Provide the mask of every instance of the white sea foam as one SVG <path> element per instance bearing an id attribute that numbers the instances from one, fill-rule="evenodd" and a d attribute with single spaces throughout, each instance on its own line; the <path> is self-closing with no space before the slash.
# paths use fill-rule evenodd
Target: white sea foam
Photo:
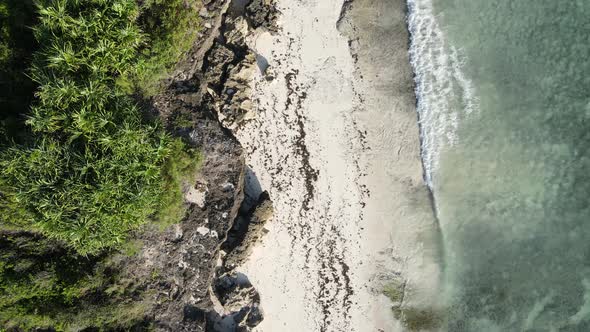
<path id="1" fill-rule="evenodd" d="M 442 149 L 447 146 L 454 146 L 458 141 L 457 132 L 462 117 L 469 114 L 478 109 L 478 101 L 473 84 L 463 71 L 465 61 L 461 54 L 461 50 L 449 44 L 442 31 L 433 10 L 432 0 L 408 0 L 408 24 L 411 38 L 410 49 L 410 60 L 415 73 L 416 87 L 416 94 L 418 99 L 417 108 L 419 114 L 422 146 L 422 155 L 427 181 L 430 187 L 433 187 L 435 172 L 438 167 L 439 157 Z"/>

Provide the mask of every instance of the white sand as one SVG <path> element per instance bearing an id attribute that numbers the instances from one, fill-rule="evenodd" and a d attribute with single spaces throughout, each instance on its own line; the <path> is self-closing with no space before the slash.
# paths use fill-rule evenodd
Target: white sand
<path id="1" fill-rule="evenodd" d="M 404 306 L 428 307 L 438 290 L 439 267 L 436 263 L 436 230 L 423 180 L 419 154 L 419 142 L 410 72 L 406 51 L 407 36 L 399 23 L 403 22 L 402 1 L 380 1 L 358 0 L 353 3 L 355 16 L 367 18 L 366 22 L 344 20 L 339 31 L 337 24 L 344 0 L 279 0 L 281 32 L 274 37 L 267 33 L 251 37 L 251 47 L 268 60 L 274 80 L 268 81 L 260 74 L 253 81 L 253 97 L 257 105 L 257 117 L 235 132 L 247 151 L 249 164 L 257 175 L 263 189 L 268 190 L 274 203 L 274 218 L 268 225 L 269 232 L 240 271 L 245 273 L 260 292 L 265 318 L 256 330 L 265 332 L 296 331 L 402 331 L 401 323 L 394 319 L 389 299 L 380 293 L 384 284 L 394 279 L 407 281 Z M 359 34 L 359 41 L 352 47 L 358 50 L 358 63 L 354 62 L 346 35 Z"/>

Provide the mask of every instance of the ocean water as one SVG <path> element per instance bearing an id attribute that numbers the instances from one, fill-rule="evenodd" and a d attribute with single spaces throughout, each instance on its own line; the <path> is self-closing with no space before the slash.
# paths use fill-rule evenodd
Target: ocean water
<path id="1" fill-rule="evenodd" d="M 455 332 L 468 331 L 590 331 L 590 0 L 409 0 L 408 20 L 411 36 L 411 60 L 416 76 L 424 164 L 428 182 L 433 190 L 444 246 L 444 289 L 441 296 L 445 304 L 446 330 Z"/>

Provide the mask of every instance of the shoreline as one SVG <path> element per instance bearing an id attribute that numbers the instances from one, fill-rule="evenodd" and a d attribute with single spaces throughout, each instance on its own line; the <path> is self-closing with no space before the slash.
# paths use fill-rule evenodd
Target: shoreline
<path id="1" fill-rule="evenodd" d="M 439 299 L 442 274 L 442 242 L 440 228 L 437 222 L 434 197 L 427 184 L 422 156 L 414 76 L 409 57 L 410 43 L 407 21 L 408 5 L 406 1 L 357 0 L 352 2 L 348 29 L 345 24 L 341 30 L 357 43 L 351 43 L 351 52 L 356 61 L 356 75 L 359 88 L 364 94 L 364 106 L 368 111 L 364 122 L 370 132 L 377 133 L 368 146 L 380 148 L 378 162 L 368 168 L 378 175 L 370 178 L 374 181 L 370 186 L 379 198 L 374 200 L 374 210 L 387 205 L 390 211 L 383 215 L 368 213 L 368 219 L 380 218 L 382 228 L 374 231 L 389 233 L 390 239 L 381 238 L 380 245 L 391 247 L 391 257 L 383 257 L 388 263 L 385 268 L 395 274 L 394 278 L 385 281 L 384 288 L 393 303 L 394 316 L 401 322 L 394 330 L 409 328 L 424 330 L 438 330 L 443 319 L 443 312 Z M 396 292 L 400 292 L 399 300 L 392 298 L 392 285 Z"/>
<path id="2" fill-rule="evenodd" d="M 276 4 L 282 14 L 278 19 L 279 31 L 274 34 L 259 31 L 248 38 L 249 47 L 270 65 L 263 74 L 258 69 L 251 85 L 256 116 L 233 130 L 246 152 L 247 162 L 264 190 L 269 192 L 275 208 L 274 219 L 267 224 L 268 233 L 239 271 L 247 275 L 259 292 L 265 317 L 255 331 L 299 330 L 314 331 L 363 331 L 368 330 L 399 331 L 409 324 L 405 312 L 431 310 L 437 293 L 440 270 L 437 231 L 427 187 L 424 182 L 412 75 L 408 55 L 408 34 L 405 22 L 405 1 L 395 2 L 361 0 L 349 1 L 336 0 L 298 4 L 280 0 Z"/>

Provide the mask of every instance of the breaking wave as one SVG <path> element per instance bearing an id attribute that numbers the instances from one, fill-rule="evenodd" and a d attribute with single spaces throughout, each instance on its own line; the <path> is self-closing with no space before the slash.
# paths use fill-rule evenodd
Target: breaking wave
<path id="1" fill-rule="evenodd" d="M 465 61 L 461 51 L 447 42 L 434 13 L 432 0 L 408 0 L 408 26 L 410 34 L 410 61 L 415 74 L 417 103 L 422 147 L 422 157 L 425 170 L 426 181 L 430 187 L 434 188 L 434 175 L 438 166 L 439 156 L 443 148 L 453 146 L 458 142 L 457 131 L 462 118 L 479 109 L 479 105 L 472 82 L 464 73 Z"/>

